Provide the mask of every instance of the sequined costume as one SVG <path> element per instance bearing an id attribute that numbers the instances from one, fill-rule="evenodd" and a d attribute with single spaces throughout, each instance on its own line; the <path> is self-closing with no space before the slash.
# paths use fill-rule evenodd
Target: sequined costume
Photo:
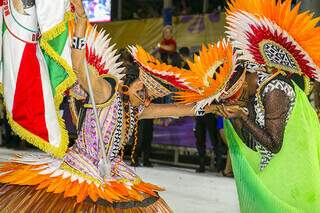
<path id="1" fill-rule="evenodd" d="M 300 3 L 291 9 L 292 0 L 278 1 L 257 0 L 253 2 L 242 0 L 230 0 L 227 12 L 227 33 L 235 48 L 239 51 L 241 59 L 259 66 L 246 66 L 249 72 L 255 73 L 257 84 L 255 95 L 246 100 L 246 105 L 249 115 L 236 118 L 231 124 L 228 120 L 225 124 L 225 131 L 229 146 L 238 193 L 241 212 L 317 212 L 320 207 L 320 171 L 319 166 L 320 158 L 319 154 L 320 146 L 319 134 L 320 126 L 317 116 L 307 97 L 308 79 L 312 78 L 319 81 L 320 72 L 319 53 L 316 49 L 320 47 L 320 40 L 317 34 L 320 28 L 316 26 L 319 19 L 314 17 L 309 11 L 300 13 Z"/>
<path id="2" fill-rule="evenodd" d="M 287 123 L 288 119 L 291 114 L 295 101 L 295 94 L 293 86 L 291 82 L 282 78 L 283 79 L 276 78 L 269 81 L 267 80 L 273 75 L 262 72 L 257 72 L 258 79 L 257 81 L 258 89 L 261 85 L 261 94 L 257 94 L 256 96 L 252 97 L 247 107 L 249 110 L 249 119 L 243 120 L 242 126 L 239 130 L 245 142 L 251 149 L 256 150 L 261 154 L 260 170 L 263 170 L 268 164 L 276 152 L 278 152 L 281 146 L 283 140 L 284 130 Z M 262 105 L 258 98 L 260 96 L 263 101 Z M 278 147 L 274 146 L 278 143 Z"/>

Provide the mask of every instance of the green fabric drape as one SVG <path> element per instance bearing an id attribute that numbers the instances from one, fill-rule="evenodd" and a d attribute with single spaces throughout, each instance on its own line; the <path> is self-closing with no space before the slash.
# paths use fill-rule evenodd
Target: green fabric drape
<path id="1" fill-rule="evenodd" d="M 241 212 L 269 212 L 320 212 L 320 127 L 317 115 L 304 93 L 299 87 L 295 85 L 296 99 L 295 105 L 288 121 L 285 131 L 283 145 L 281 151 L 275 155 L 268 165 L 263 171 L 259 171 L 260 154 L 248 148 L 240 139 L 234 129 L 230 121 L 225 121 L 225 130 L 230 151 L 238 193 Z"/>
<path id="2" fill-rule="evenodd" d="M 64 68 L 56 61 L 49 56 L 44 50 L 43 54 L 47 64 L 50 77 L 51 84 L 52 90 L 54 97 L 56 94 L 56 88 L 64 81 L 68 78 L 68 75 Z M 60 35 L 53 39 L 49 41 L 48 42 L 55 52 L 61 56 L 64 49 L 67 43 L 68 35 L 68 25 L 69 24 L 65 23 L 66 27 L 67 30 L 61 33 Z"/>

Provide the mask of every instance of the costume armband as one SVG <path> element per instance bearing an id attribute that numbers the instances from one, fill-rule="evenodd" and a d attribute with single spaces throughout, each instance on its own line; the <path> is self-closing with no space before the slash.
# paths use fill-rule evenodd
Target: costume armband
<path id="1" fill-rule="evenodd" d="M 85 49 L 86 45 L 86 40 L 85 38 L 73 37 L 72 42 L 72 48 L 81 50 Z"/>
<path id="2" fill-rule="evenodd" d="M 205 111 L 204 108 L 201 107 L 201 108 L 195 110 L 195 116 L 200 117 L 205 115 Z"/>

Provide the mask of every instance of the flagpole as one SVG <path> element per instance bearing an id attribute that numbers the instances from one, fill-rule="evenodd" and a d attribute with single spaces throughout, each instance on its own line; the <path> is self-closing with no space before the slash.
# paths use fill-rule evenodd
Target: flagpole
<path id="1" fill-rule="evenodd" d="M 102 131 L 100 124 L 97 110 L 93 92 L 92 87 L 90 76 L 87 62 L 85 60 L 84 64 L 87 80 L 88 84 L 89 94 L 91 101 L 92 107 L 94 112 L 96 123 L 96 127 L 98 135 L 99 143 L 99 150 L 101 151 L 102 155 L 102 159 L 99 160 L 99 166 L 98 164 L 99 173 L 101 176 L 105 178 L 106 176 L 110 174 L 111 170 L 110 162 L 108 162 L 107 157 L 106 151 L 104 147 L 105 147 L 103 140 Z"/>

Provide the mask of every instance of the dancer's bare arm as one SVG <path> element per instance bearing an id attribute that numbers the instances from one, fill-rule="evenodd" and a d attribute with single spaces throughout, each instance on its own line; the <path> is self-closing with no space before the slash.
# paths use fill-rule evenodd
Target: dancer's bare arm
<path id="1" fill-rule="evenodd" d="M 241 107 L 237 106 L 225 106 L 220 109 L 220 114 L 227 118 L 234 118 L 234 125 L 236 130 L 244 140 L 247 145 L 251 148 L 255 146 L 253 138 L 257 141 L 263 146 L 270 151 L 274 153 L 278 153 L 281 149 L 283 141 L 286 123 L 287 118 L 290 107 L 290 102 L 289 98 L 283 91 L 275 89 L 265 95 L 263 102 L 263 106 L 265 110 L 265 127 L 263 128 L 257 125 L 255 121 L 249 118 L 247 114 L 243 111 Z"/>
<path id="2" fill-rule="evenodd" d="M 151 104 L 150 106 L 146 107 L 140 115 L 139 118 L 142 119 L 161 118 L 174 117 L 178 117 L 195 116 L 195 114 L 194 105 L 174 104 Z M 212 113 L 216 112 L 216 105 L 210 105 L 205 108 L 205 113 Z"/>
<path id="3" fill-rule="evenodd" d="M 111 85 L 104 79 L 99 77 L 97 73 L 89 72 L 90 74 L 91 82 L 95 100 L 98 105 L 105 102 L 110 98 L 112 90 Z M 81 50 L 73 48 L 71 54 L 72 58 L 72 62 L 73 68 L 76 73 L 78 82 L 85 91 L 88 92 L 88 84 L 84 66 L 85 60 L 85 49 Z M 74 5 L 76 18 L 75 25 L 75 29 L 74 36 L 81 38 L 85 37 L 87 26 L 87 19 L 82 4 L 82 0 L 71 0 L 70 2 Z"/>

